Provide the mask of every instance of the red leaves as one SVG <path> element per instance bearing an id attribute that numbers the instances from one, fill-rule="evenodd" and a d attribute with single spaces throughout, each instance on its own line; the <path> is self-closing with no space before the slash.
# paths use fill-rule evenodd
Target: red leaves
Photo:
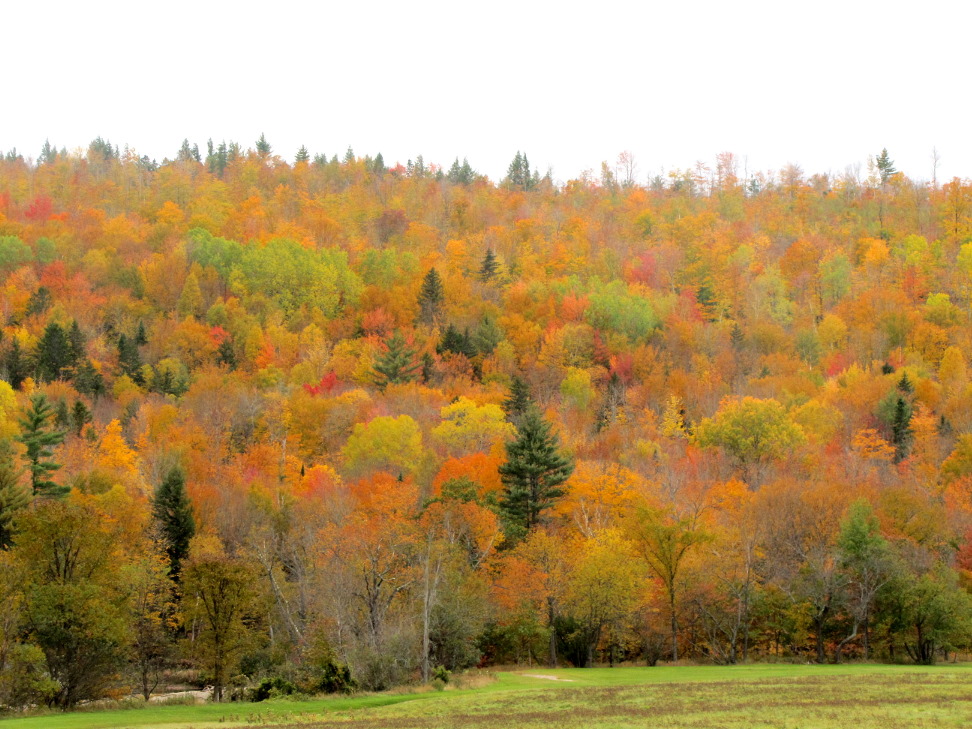
<path id="1" fill-rule="evenodd" d="M 304 384 L 303 387 L 306 392 L 313 396 L 324 394 L 330 394 L 331 392 L 338 383 L 338 378 L 333 370 L 322 377 L 321 381 L 316 385 Z"/>
<path id="2" fill-rule="evenodd" d="M 42 194 L 35 197 L 31 203 L 25 208 L 24 217 L 33 222 L 43 222 L 49 219 L 53 211 L 53 202 L 50 197 Z"/>

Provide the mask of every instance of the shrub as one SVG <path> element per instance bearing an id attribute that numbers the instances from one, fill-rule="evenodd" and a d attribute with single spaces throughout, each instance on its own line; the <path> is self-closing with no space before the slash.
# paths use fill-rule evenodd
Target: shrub
<path id="1" fill-rule="evenodd" d="M 262 680 L 257 686 L 249 691 L 248 695 L 248 699 L 253 702 L 260 702 L 268 699 L 291 695 L 297 692 L 297 687 L 289 681 L 280 677 L 269 677 Z"/>

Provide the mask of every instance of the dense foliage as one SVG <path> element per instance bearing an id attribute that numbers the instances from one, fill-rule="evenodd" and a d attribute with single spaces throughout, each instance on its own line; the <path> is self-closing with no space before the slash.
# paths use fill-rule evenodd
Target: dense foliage
<path id="1" fill-rule="evenodd" d="M 257 692 L 384 687 L 486 662 L 694 659 L 728 663 L 771 655 L 823 661 L 858 656 L 926 663 L 970 645 L 972 565 L 972 183 L 909 181 L 882 151 L 866 174 L 806 175 L 797 167 L 741 178 L 732 155 L 640 184 L 608 167 L 558 187 L 517 152 L 507 177 L 496 185 L 457 160 L 448 172 L 420 159 L 389 168 L 381 158 L 301 154 L 288 165 L 262 136 L 255 149 L 211 143 L 206 156 L 188 144 L 161 165 L 98 138 L 84 154 L 46 148 L 36 165 L 12 153 L 0 162 L 0 705 L 73 704 L 131 687 L 147 695 L 177 666 L 226 696 L 249 683 Z"/>

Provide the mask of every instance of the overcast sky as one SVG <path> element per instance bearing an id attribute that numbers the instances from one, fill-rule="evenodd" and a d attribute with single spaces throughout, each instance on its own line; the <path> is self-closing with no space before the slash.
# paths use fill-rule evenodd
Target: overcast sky
<path id="1" fill-rule="evenodd" d="M 388 165 L 423 154 L 426 161 L 446 164 L 466 156 L 474 168 L 498 180 L 517 150 L 526 151 L 532 164 L 564 181 L 630 150 L 638 161 L 640 178 L 731 151 L 753 172 L 798 163 L 806 172 L 839 172 L 886 147 L 899 168 L 914 178 L 931 179 L 933 146 L 940 152 L 939 178 L 972 177 L 969 29 L 972 2 L 928 0 L 919 3 L 863 2 L 619 2 L 364 2 L 263 2 L 36 2 L 9 0 L 3 7 L 5 78 L 0 125 L 0 148 L 35 157 L 45 139 L 73 150 L 99 135 L 155 158 L 173 157 L 185 136 L 204 150 L 207 138 L 252 144 L 262 131 L 279 155 L 289 160 L 302 143 L 313 153 L 343 154 L 350 144 L 359 156 L 381 152 Z"/>

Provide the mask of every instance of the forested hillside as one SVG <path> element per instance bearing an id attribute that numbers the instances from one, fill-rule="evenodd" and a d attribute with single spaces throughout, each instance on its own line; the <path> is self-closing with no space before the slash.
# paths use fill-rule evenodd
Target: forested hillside
<path id="1" fill-rule="evenodd" d="M 866 171 L 812 175 L 794 166 L 773 174 L 747 175 L 732 155 L 638 183 L 632 158 L 558 186 L 517 153 L 504 180 L 492 182 L 461 161 L 441 168 L 417 159 L 392 167 L 381 158 L 300 153 L 294 163 L 280 159 L 262 136 L 256 146 L 183 144 L 175 159 L 159 164 L 97 138 L 83 154 L 46 146 L 35 163 L 10 152 L 0 162 L 0 702 L 19 707 L 43 699 L 62 706 L 128 690 L 147 693 L 194 674 L 224 695 L 273 676 L 309 691 L 382 688 L 485 663 L 694 659 L 726 663 L 772 657 L 823 661 L 857 657 L 928 663 L 972 645 L 972 325 L 972 182 L 910 181 L 883 151 Z"/>

